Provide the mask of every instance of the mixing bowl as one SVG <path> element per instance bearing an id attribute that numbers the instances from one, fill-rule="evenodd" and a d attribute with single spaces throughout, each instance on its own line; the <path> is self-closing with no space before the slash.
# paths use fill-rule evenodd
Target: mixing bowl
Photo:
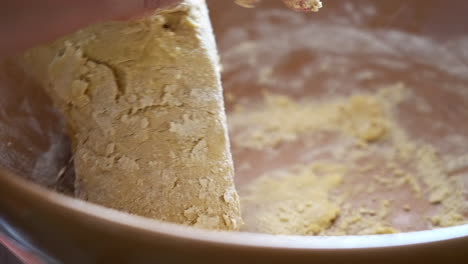
<path id="1" fill-rule="evenodd" d="M 303 236 L 263 234 L 246 218 L 247 226 L 243 232 L 214 232 L 150 220 L 116 211 L 71 198 L 73 175 L 68 139 L 65 135 L 63 121 L 39 85 L 20 66 L 13 57 L 1 61 L 0 77 L 0 236 L 43 263 L 328 263 L 468 263 L 468 224 L 449 227 L 429 226 L 421 215 L 430 214 L 434 208 L 423 199 L 417 199 L 405 188 L 397 188 L 388 193 L 377 190 L 376 196 L 389 197 L 397 204 L 407 204 L 416 210 L 410 213 L 396 213 L 390 217 L 402 233 L 374 235 L 334 236 Z M 284 9 L 279 1 L 265 1 L 256 9 L 243 9 L 228 1 L 208 1 L 221 55 L 227 111 L 234 114 L 239 104 L 255 106 L 265 92 L 285 94 L 295 99 L 308 98 L 323 100 L 330 97 L 375 92 L 378 86 L 403 85 L 418 99 L 398 105 L 398 120 L 413 138 L 432 144 L 437 151 L 455 157 L 464 157 L 468 149 L 468 110 L 468 38 L 464 31 L 468 24 L 464 11 L 468 6 L 465 1 L 401 1 L 380 1 L 362 0 L 325 2 L 326 7 L 317 14 L 294 13 Z M 236 184 L 240 190 L 265 172 L 288 166 L 308 153 L 312 147 L 316 151 L 307 156 L 313 160 L 326 155 L 325 148 L 331 144 L 328 137 L 313 137 L 315 144 L 306 144 L 300 139 L 277 146 L 273 157 L 260 150 L 244 149 L 233 139 L 233 154 L 237 169 Z M 448 176 L 464 186 L 468 183 L 467 162 L 461 158 Z M 357 204 L 376 197 L 364 192 L 349 197 L 351 203 Z M 354 189 L 370 180 L 364 176 L 353 181 L 345 182 L 343 188 Z M 466 196 L 463 192 L 461 204 L 466 204 Z M 466 209 L 460 217 L 468 217 Z M 232 131 L 233 138 L 240 132 Z"/>

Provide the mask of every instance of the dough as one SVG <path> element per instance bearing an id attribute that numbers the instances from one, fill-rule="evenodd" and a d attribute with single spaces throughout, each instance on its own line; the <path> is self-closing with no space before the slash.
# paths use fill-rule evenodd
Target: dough
<path id="1" fill-rule="evenodd" d="M 186 0 L 176 8 L 158 12 L 146 18 L 128 22 L 108 22 L 79 31 L 46 47 L 35 48 L 25 55 L 25 65 L 46 83 L 47 90 L 67 120 L 69 133 L 73 143 L 76 177 L 76 195 L 85 200 L 134 214 L 157 219 L 204 228 L 224 230 L 237 230 L 241 224 L 239 201 L 233 182 L 233 164 L 230 151 L 220 80 L 218 57 L 205 0 Z"/>
<path id="2" fill-rule="evenodd" d="M 320 0 L 283 0 L 286 6 L 287 6 L 292 9 L 297 11 L 308 12 L 312 11 L 313 12 L 318 12 L 321 7 L 322 9 L 322 4 Z"/>
<path id="3" fill-rule="evenodd" d="M 286 6 L 293 10 L 297 11 L 306 12 L 318 12 L 321 7 L 322 9 L 322 2 L 319 0 L 282 0 Z M 241 6 L 248 8 L 252 8 L 262 0 L 235 0 L 236 3 Z"/>
<path id="4" fill-rule="evenodd" d="M 332 191 L 339 187 L 346 172 L 346 168 L 338 164 L 323 162 L 313 162 L 305 165 L 298 165 L 286 170 L 279 169 L 268 172 L 257 178 L 243 188 L 241 192 L 241 199 L 243 206 L 245 226 L 249 231 L 274 234 L 291 235 L 317 235 L 329 228 L 340 214 L 340 203 L 333 199 Z"/>
<path id="5" fill-rule="evenodd" d="M 348 95 L 330 94 L 326 96 L 310 96 L 293 97 L 287 88 L 283 94 L 267 92 L 260 98 L 256 97 L 237 99 L 228 117 L 238 173 L 249 179 L 239 190 L 241 198 L 245 231 L 287 235 L 363 235 L 405 232 L 467 224 L 465 188 L 460 172 L 466 172 L 468 158 L 455 153 L 444 153 L 434 143 L 418 137 L 409 128 L 403 118 L 416 117 L 412 109 L 421 109 L 418 105 L 428 103 L 411 88 L 400 82 Z M 255 155 L 256 159 L 244 158 Z M 456 144 L 464 144 L 456 140 Z"/>

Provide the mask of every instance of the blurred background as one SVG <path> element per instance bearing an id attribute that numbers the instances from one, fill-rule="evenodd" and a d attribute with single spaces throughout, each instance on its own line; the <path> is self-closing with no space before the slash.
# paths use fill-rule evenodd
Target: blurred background
<path id="1" fill-rule="evenodd" d="M 15 257 L 5 248 L 1 245 L 0 246 L 0 263 L 5 264 L 21 264 L 21 262 Z"/>

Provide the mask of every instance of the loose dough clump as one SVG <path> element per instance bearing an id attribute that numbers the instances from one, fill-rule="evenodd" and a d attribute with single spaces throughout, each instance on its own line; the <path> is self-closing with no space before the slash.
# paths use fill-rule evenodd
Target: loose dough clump
<path id="1" fill-rule="evenodd" d="M 282 0 L 286 6 L 292 9 L 292 10 L 306 12 L 318 12 L 321 7 L 322 9 L 322 4 L 320 0 Z M 235 2 L 239 5 L 248 8 L 252 8 L 262 0 L 236 0 Z"/>
<path id="2" fill-rule="evenodd" d="M 264 106 L 253 111 L 245 112 L 241 110 L 231 114 L 229 123 L 231 130 L 235 132 L 234 139 L 238 145 L 250 148 L 262 149 L 266 147 L 274 147 L 284 141 L 292 141 L 297 140 L 299 136 L 318 130 L 337 130 L 343 133 L 354 137 L 362 144 L 375 141 L 384 137 L 387 131 L 387 126 L 382 106 L 375 97 L 367 95 L 356 95 L 347 100 L 340 99 L 332 100 L 326 103 L 308 104 L 302 104 L 289 97 L 281 95 L 265 93 Z"/>
<path id="3" fill-rule="evenodd" d="M 308 12 L 312 11 L 313 12 L 318 12 L 321 7 L 322 9 L 322 4 L 320 0 L 283 0 L 284 3 L 290 8 L 297 11 Z"/>
<path id="4" fill-rule="evenodd" d="M 293 234 L 312 235 L 317 234 L 330 227 L 340 212 L 339 204 L 332 195 L 332 190 L 339 186 L 346 168 L 337 164 L 315 162 L 310 164 L 299 166 L 288 171 L 278 171 L 262 176 L 245 189 L 242 198 L 246 219 L 246 224 L 254 227 L 251 231 L 275 234 Z"/>
<path id="5" fill-rule="evenodd" d="M 201 0 L 186 0 L 176 8 L 156 13 L 140 20 L 125 22 L 110 22 L 90 27 L 59 40 L 51 45 L 31 50 L 25 57 L 25 66 L 31 68 L 29 72 L 38 72 L 54 102 L 65 115 L 73 143 L 76 177 L 76 195 L 83 199 L 109 207 L 139 215 L 162 220 L 205 228 L 235 230 L 241 225 L 238 197 L 233 184 L 233 165 L 229 147 L 221 87 L 217 52 L 205 2 Z"/>

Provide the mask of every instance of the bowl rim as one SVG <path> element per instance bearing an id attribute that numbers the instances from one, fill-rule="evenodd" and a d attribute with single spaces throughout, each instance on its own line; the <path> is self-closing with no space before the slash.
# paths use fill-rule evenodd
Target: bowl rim
<path id="1" fill-rule="evenodd" d="M 392 234 L 368 235 L 338 236 L 309 236 L 264 234 L 247 232 L 237 232 L 204 230 L 192 227 L 150 219 L 122 212 L 84 201 L 55 192 L 5 170 L 0 167 L 0 185 L 6 188 L 10 188 L 16 192 L 29 195 L 37 203 L 45 203 L 63 210 L 79 214 L 100 224 L 109 226 L 125 232 L 143 233 L 154 239 L 163 236 L 181 240 L 190 240 L 194 242 L 201 242 L 226 246 L 239 246 L 257 249 L 265 248 L 287 250 L 342 250 L 375 248 L 374 249 L 427 244 L 468 237 L 468 224 L 451 227 L 445 227 L 436 229 Z"/>

